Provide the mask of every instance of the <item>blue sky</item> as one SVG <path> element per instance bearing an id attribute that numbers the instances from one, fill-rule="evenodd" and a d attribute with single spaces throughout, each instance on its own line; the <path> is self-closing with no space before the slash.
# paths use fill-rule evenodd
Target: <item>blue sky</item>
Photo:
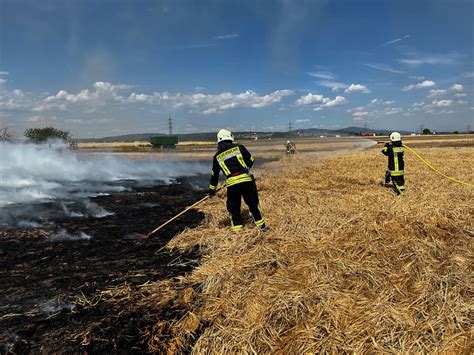
<path id="1" fill-rule="evenodd" d="M 380 0 L 364 1 L 348 0 L 198 1 L 92 0 L 56 1 L 0 0 L 0 127 L 8 126 L 20 134 L 27 127 L 50 125 L 68 130 L 76 137 L 90 137 L 145 132 L 166 132 L 167 116 L 172 115 L 176 132 L 185 133 L 216 130 L 225 127 L 235 130 L 285 130 L 291 120 L 295 128 L 339 128 L 353 125 L 402 130 L 416 130 L 421 124 L 436 130 L 465 130 L 468 124 L 474 127 L 473 82 L 474 78 L 473 27 L 474 2 L 469 0 L 394 1 Z"/>

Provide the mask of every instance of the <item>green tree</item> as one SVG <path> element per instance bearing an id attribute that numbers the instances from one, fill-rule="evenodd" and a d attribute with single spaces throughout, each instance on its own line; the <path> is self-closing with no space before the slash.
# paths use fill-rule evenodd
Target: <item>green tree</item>
<path id="1" fill-rule="evenodd" d="M 70 133 L 67 131 L 62 131 L 57 129 L 53 127 L 45 127 L 43 128 L 30 128 L 26 129 L 24 134 L 26 138 L 30 141 L 36 143 L 43 143 L 51 139 L 60 139 L 66 142 L 70 137 Z"/>
<path id="2" fill-rule="evenodd" d="M 426 128 L 424 128 L 422 132 L 423 135 L 430 135 L 431 133 L 430 129 Z"/>

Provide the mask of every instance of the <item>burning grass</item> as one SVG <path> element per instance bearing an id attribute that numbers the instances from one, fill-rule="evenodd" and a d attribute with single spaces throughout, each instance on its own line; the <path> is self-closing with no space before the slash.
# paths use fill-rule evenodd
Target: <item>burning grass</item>
<path id="1" fill-rule="evenodd" d="M 291 353 L 356 351 L 425 352 L 472 352 L 473 292 L 473 190 L 441 179 L 425 168 L 411 154 L 406 157 L 406 177 L 408 191 L 401 197 L 396 197 L 391 190 L 381 186 L 386 162 L 376 149 L 316 162 L 311 154 L 301 154 L 289 160 L 268 164 L 267 173 L 257 179 L 270 230 L 264 234 L 250 227 L 240 234 L 231 234 L 225 226 L 226 216 L 224 200 L 218 198 L 202 207 L 207 216 L 206 223 L 196 229 L 185 231 L 170 242 L 169 246 L 185 250 L 198 244 L 205 256 L 201 265 L 178 283 L 177 290 L 199 290 L 187 298 L 185 315 L 177 321 L 157 324 L 146 340 L 149 350 L 191 350 L 196 353 L 221 352 Z M 446 173 L 462 180 L 472 181 L 472 148 L 421 149 L 423 155 Z"/>

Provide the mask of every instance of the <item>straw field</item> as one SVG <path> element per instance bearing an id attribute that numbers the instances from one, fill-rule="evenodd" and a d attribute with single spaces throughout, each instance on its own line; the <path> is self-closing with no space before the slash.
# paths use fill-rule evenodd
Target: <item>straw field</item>
<path id="1" fill-rule="evenodd" d="M 473 189 L 443 180 L 429 171 L 410 155 L 406 157 L 407 192 L 400 197 L 381 185 L 386 163 L 378 148 L 319 161 L 316 154 L 302 154 L 266 165 L 257 177 L 261 200 L 271 230 L 263 233 L 250 226 L 237 235 L 229 231 L 223 192 L 201 208 L 208 218 L 200 227 L 183 232 L 172 240 L 168 247 L 185 250 L 198 247 L 204 255 L 200 266 L 173 284 L 153 284 L 145 286 L 149 306 L 175 299 L 168 304 L 184 311 L 179 321 L 163 321 L 143 333 L 143 341 L 150 351 L 209 353 L 236 352 L 256 353 L 359 352 L 472 352 L 473 292 Z M 446 173 L 462 180 L 472 181 L 472 147 L 419 149 L 422 154 Z"/>

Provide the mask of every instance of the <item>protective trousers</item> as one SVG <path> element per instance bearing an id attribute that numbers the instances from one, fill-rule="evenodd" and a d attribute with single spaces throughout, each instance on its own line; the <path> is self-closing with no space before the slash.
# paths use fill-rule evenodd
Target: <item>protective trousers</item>
<path id="1" fill-rule="evenodd" d="M 394 191 L 399 195 L 405 190 L 404 181 L 404 175 L 399 175 L 395 176 L 391 175 L 389 171 L 387 169 L 385 176 L 385 182 L 389 184 L 391 180 L 393 184 Z"/>
<path id="2" fill-rule="evenodd" d="M 233 230 L 238 230 L 243 228 L 243 221 L 240 213 L 242 196 L 248 206 L 256 225 L 261 228 L 265 228 L 265 221 L 260 208 L 258 194 L 256 185 L 254 181 L 249 182 L 244 182 L 227 187 L 227 208 L 231 216 L 231 225 Z"/>

